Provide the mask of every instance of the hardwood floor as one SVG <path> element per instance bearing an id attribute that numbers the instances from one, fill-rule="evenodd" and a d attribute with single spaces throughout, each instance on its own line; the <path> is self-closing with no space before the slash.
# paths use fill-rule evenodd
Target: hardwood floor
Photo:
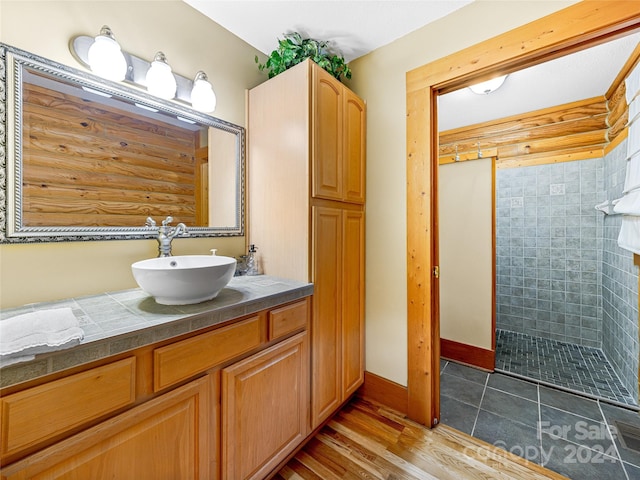
<path id="1" fill-rule="evenodd" d="M 395 411 L 360 398 L 355 398 L 334 417 L 274 478 L 280 480 L 351 479 L 449 479 L 453 480 L 470 479 L 561 479 L 566 478 L 553 472 L 465 434 L 445 425 L 429 430 L 405 418 Z"/>

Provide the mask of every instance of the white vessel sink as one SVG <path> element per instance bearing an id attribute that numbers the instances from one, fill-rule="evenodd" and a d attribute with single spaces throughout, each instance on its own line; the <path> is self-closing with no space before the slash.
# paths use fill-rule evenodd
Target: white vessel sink
<path id="1" fill-rule="evenodd" d="M 154 258 L 140 261 L 132 264 L 133 275 L 140 288 L 154 297 L 157 303 L 165 305 L 182 305 L 198 303 L 215 298 L 222 289 L 226 286 L 233 276 L 236 268 L 236 260 L 230 257 L 211 255 L 186 255 Z"/>

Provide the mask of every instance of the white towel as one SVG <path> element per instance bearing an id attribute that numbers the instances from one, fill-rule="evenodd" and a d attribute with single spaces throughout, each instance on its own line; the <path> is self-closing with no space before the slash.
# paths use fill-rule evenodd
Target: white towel
<path id="1" fill-rule="evenodd" d="M 36 311 L 16 316 L 0 321 L 0 363 L 4 366 L 32 359 L 37 354 L 69 348 L 80 343 L 84 336 L 83 330 L 79 327 L 79 323 L 71 308 L 61 308 Z"/>
<path id="2" fill-rule="evenodd" d="M 613 209 L 615 213 L 630 215 L 640 216 L 640 189 L 629 192 L 617 201 Z"/>
<path id="3" fill-rule="evenodd" d="M 635 99 L 637 95 L 640 91 L 640 69 L 636 66 L 628 76 L 625 80 L 625 93 L 627 104 L 629 104 Z"/>
<path id="4" fill-rule="evenodd" d="M 640 255 L 640 217 L 625 215 L 622 218 L 622 224 L 618 239 L 618 244 L 619 246 L 636 254 Z"/>
<path id="5" fill-rule="evenodd" d="M 623 214 L 621 228 L 618 238 L 618 245 L 622 248 L 640 255 L 640 95 L 640 66 L 636 65 L 626 79 L 626 99 L 629 106 L 629 120 L 627 144 L 627 166 L 622 198 L 618 199 L 614 206 L 614 212 Z"/>
<path id="6" fill-rule="evenodd" d="M 597 210 L 603 212 L 607 215 L 611 215 L 613 212 L 613 205 L 611 201 L 607 200 L 595 206 L 595 210 Z"/>
<path id="7" fill-rule="evenodd" d="M 636 122 L 640 116 L 640 97 L 636 97 L 632 102 L 628 104 L 628 119 L 627 124 L 630 125 Z"/>
<path id="8" fill-rule="evenodd" d="M 636 121 L 628 127 L 627 150 L 627 159 L 631 160 L 632 157 L 637 156 L 638 152 L 640 152 L 640 121 Z"/>

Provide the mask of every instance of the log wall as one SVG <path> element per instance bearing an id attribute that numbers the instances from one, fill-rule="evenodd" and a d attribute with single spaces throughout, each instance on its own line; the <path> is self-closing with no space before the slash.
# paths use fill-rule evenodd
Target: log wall
<path id="1" fill-rule="evenodd" d="M 199 134 L 162 122 L 152 121 L 141 115 L 127 114 L 103 105 L 31 84 L 25 83 L 23 95 L 23 225 L 28 226 L 142 226 L 147 216 L 157 217 L 171 215 L 174 221 L 194 225 L 196 219 L 194 166 Z"/>
<path id="2" fill-rule="evenodd" d="M 496 168 L 517 167 L 601 157 L 608 142 L 607 136 L 608 128 L 607 122 L 608 112 L 606 98 L 603 96 L 566 104 L 528 113 L 441 132 L 439 150 L 441 165 L 455 161 L 456 147 L 460 160 L 475 160 L 478 156 L 478 147 L 485 158 L 490 156 L 497 157 Z"/>

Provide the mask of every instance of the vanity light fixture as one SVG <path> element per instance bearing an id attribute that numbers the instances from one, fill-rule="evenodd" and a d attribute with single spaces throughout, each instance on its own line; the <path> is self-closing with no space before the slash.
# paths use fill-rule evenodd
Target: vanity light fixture
<path id="1" fill-rule="evenodd" d="M 504 76 L 497 77 L 484 82 L 479 83 L 468 87 L 473 93 L 481 95 L 486 95 L 498 89 L 504 82 L 507 76 L 508 75 L 502 75 Z"/>
<path id="2" fill-rule="evenodd" d="M 149 93 L 160 98 L 167 99 L 171 99 L 175 97 L 177 87 L 177 83 L 164 53 L 159 51 L 156 54 L 146 74 L 147 89 Z"/>
<path id="3" fill-rule="evenodd" d="M 206 74 L 202 71 L 198 71 L 195 77 L 191 94 L 191 101 L 193 108 L 199 111 L 207 113 L 213 112 L 215 110 L 217 101 L 216 96 Z"/>
<path id="4" fill-rule="evenodd" d="M 127 63 L 123 53 L 111 30 L 108 26 L 104 25 L 100 31 L 99 35 L 95 37 L 94 41 L 88 50 L 87 54 L 89 66 L 93 72 L 107 79 L 115 81 L 123 81 L 127 72 Z"/>
<path id="5" fill-rule="evenodd" d="M 151 62 L 121 50 L 109 27 L 105 25 L 101 30 L 101 34 L 95 38 L 84 35 L 73 37 L 70 42 L 69 49 L 76 60 L 85 67 L 104 78 L 114 81 L 123 81 L 146 89 L 149 94 L 164 99 L 172 100 L 191 105 L 194 109 L 204 113 L 210 113 L 214 111 L 216 106 L 216 96 L 206 74 L 202 71 L 198 71 L 193 81 L 172 71 L 166 60 L 166 56 L 159 51 Z M 107 62 L 100 52 L 105 50 L 110 53 L 106 54 L 111 63 Z M 102 62 L 97 58 L 103 58 Z"/>

